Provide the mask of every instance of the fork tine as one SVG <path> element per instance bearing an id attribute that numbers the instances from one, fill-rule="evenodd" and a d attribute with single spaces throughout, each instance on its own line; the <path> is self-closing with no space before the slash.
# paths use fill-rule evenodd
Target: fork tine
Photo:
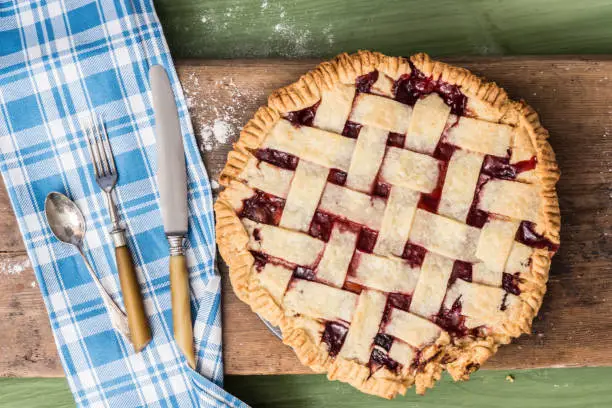
<path id="1" fill-rule="evenodd" d="M 97 117 L 99 121 L 102 142 L 102 146 L 106 154 L 107 159 L 107 163 L 109 167 L 110 174 L 115 174 L 116 172 L 115 161 L 112 149 L 107 131 L 106 131 L 104 123 Z"/>
<path id="2" fill-rule="evenodd" d="M 93 119 L 93 116 L 90 116 L 89 121 L 89 130 L 88 134 L 92 152 L 92 158 L 97 170 L 96 177 L 100 177 L 104 175 L 104 170 L 101 163 L 96 137 L 95 126 Z"/>
<path id="3" fill-rule="evenodd" d="M 92 125 L 94 135 L 95 145 L 96 150 L 98 154 L 100 168 L 102 169 L 102 176 L 106 176 L 110 173 L 107 156 L 104 148 L 102 145 L 102 141 L 100 133 L 99 123 L 96 115 L 92 115 L 93 127 Z"/>
<path id="4" fill-rule="evenodd" d="M 95 151 L 93 144 L 94 144 L 93 137 L 93 123 L 90 118 L 88 123 L 83 126 L 87 141 L 87 143 L 91 158 L 94 171 L 96 177 L 99 177 L 101 173 L 99 167 L 99 161 L 96 156 Z"/>

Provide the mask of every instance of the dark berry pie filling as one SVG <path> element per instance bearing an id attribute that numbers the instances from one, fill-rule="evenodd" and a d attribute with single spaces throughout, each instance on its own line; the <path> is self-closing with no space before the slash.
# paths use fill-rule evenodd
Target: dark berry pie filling
<path id="1" fill-rule="evenodd" d="M 257 149 L 254 154 L 257 159 L 271 164 L 284 169 L 292 170 L 296 169 L 299 161 L 299 157 L 287 153 L 272 149 L 265 148 L 263 149 Z"/>
<path id="2" fill-rule="evenodd" d="M 437 183 L 434 189 L 431 193 L 425 194 L 421 194 L 417 207 L 433 213 L 436 213 L 438 209 L 441 198 L 447 171 L 448 167 L 449 161 L 440 161 L 438 165 L 439 167 L 439 174 Z"/>
<path id="3" fill-rule="evenodd" d="M 555 252 L 559 249 L 559 245 L 552 242 L 545 237 L 539 234 L 535 230 L 535 224 L 531 222 L 527 221 L 523 221 L 520 225 L 515 238 L 517 241 L 522 243 L 528 246 L 540 249 L 546 248 L 550 251 Z"/>
<path id="4" fill-rule="evenodd" d="M 517 296 L 520 295 L 521 291 L 519 287 L 520 280 L 519 275 L 521 273 L 517 272 L 513 274 L 504 273 L 502 279 L 502 288 L 507 292 Z"/>
<path id="5" fill-rule="evenodd" d="M 387 304 L 387 309 L 386 313 L 389 314 L 391 310 L 391 307 L 399 309 L 406 311 L 409 311 L 411 300 L 411 296 L 406 294 L 396 293 L 392 293 L 388 295 Z M 383 318 L 383 321 L 387 320 Z"/>
<path id="6" fill-rule="evenodd" d="M 322 337 L 322 341 L 327 345 L 329 354 L 331 357 L 335 357 L 339 352 L 343 345 L 348 331 L 348 329 L 345 325 L 335 322 L 330 322 L 326 322 Z"/>
<path id="7" fill-rule="evenodd" d="M 337 169 L 330 169 L 327 181 L 333 184 L 344 186 L 346 182 L 347 177 L 347 173 L 341 170 Z"/>
<path id="8" fill-rule="evenodd" d="M 345 124 L 344 128 L 342 132 L 342 135 L 353 139 L 357 139 L 359 134 L 362 127 L 362 125 L 351 121 L 346 121 Z"/>
<path id="9" fill-rule="evenodd" d="M 311 127 L 313 123 L 317 110 L 320 104 L 320 101 L 315 104 L 309 107 L 296 111 L 289 112 L 285 115 L 285 119 L 292 123 L 295 127 L 303 126 L 307 126 Z"/>
<path id="10" fill-rule="evenodd" d="M 355 84 L 357 93 L 370 93 L 373 85 L 377 80 L 379 75 L 379 71 L 373 71 L 369 73 L 358 77 L 357 78 Z"/>
<path id="11" fill-rule="evenodd" d="M 390 132 L 388 136 L 387 142 L 387 146 L 397 147 L 398 148 L 402 148 L 404 147 L 406 135 L 398 133 Z"/>
<path id="12" fill-rule="evenodd" d="M 534 157 L 529 160 L 520 162 L 510 165 L 508 157 L 499 157 L 487 155 L 484 160 L 481 173 L 495 178 L 509 180 L 515 180 L 518 174 L 527 171 L 535 169 L 538 160 Z"/>
<path id="13" fill-rule="evenodd" d="M 401 257 L 406 260 L 407 260 L 409 264 L 412 268 L 416 268 L 421 266 L 424 260 L 424 258 L 427 252 L 425 248 L 418 245 L 407 242 L 405 246 Z"/>
<path id="14" fill-rule="evenodd" d="M 341 227 L 358 233 L 358 237 L 356 249 L 362 252 L 372 253 L 378 236 L 378 232 L 370 229 L 360 224 L 356 224 L 338 216 L 321 211 L 316 211 L 311 222 L 309 230 L 309 235 L 322 240 L 328 243 L 334 224 L 338 222 Z"/>
<path id="15" fill-rule="evenodd" d="M 453 265 L 453 268 L 448 282 L 448 286 L 452 285 L 457 279 L 461 279 L 468 282 L 472 282 L 472 264 L 467 262 L 456 260 Z"/>
<path id="16" fill-rule="evenodd" d="M 301 279 L 311 281 L 316 281 L 316 274 L 314 270 L 313 269 L 301 266 L 298 266 L 294 269 L 293 274 L 293 278 Z"/>
<path id="17" fill-rule="evenodd" d="M 362 227 L 359 234 L 357 243 L 357 247 L 356 249 L 362 252 L 368 253 L 372 253 L 374 249 L 378 236 L 378 232 L 370 229 L 366 227 Z"/>
<path id="18" fill-rule="evenodd" d="M 467 97 L 461 92 L 458 86 L 450 84 L 441 80 L 434 81 L 432 77 L 427 77 L 424 73 L 417 69 L 411 64 L 412 72 L 410 75 L 403 75 L 394 85 L 395 100 L 410 105 L 414 105 L 420 98 L 434 92 L 438 93 L 447 105 L 451 107 L 451 113 L 463 117 L 467 101 Z"/>
<path id="19" fill-rule="evenodd" d="M 392 336 L 385 334 L 381 333 L 378 333 L 375 338 L 374 340 L 374 344 L 380 347 L 388 352 L 391 348 L 394 339 Z"/>
<path id="20" fill-rule="evenodd" d="M 483 187 L 492 177 L 481 172 L 474 192 L 474 197 L 469 211 L 467 216 L 466 223 L 471 226 L 481 228 L 485 225 L 489 217 L 489 213 L 484 211 L 477 208 L 480 200 L 481 191 Z"/>
<path id="21" fill-rule="evenodd" d="M 386 198 L 388 197 L 390 193 L 391 185 L 388 184 L 380 181 L 377 181 L 374 185 L 373 191 L 372 194 L 379 197 Z"/>
<path id="22" fill-rule="evenodd" d="M 320 239 L 328 243 L 335 218 L 335 217 L 327 213 L 320 211 L 316 211 L 310 224 L 309 233 L 312 237 Z"/>
<path id="23" fill-rule="evenodd" d="M 370 359 L 370 365 L 371 371 L 375 371 L 379 367 L 385 367 L 394 373 L 398 369 L 399 363 L 396 361 L 390 358 L 388 354 L 384 353 L 378 349 L 374 348 L 372 351 Z"/>
<path id="24" fill-rule="evenodd" d="M 451 336 L 458 337 L 464 337 L 470 332 L 465 325 L 465 317 L 461 314 L 462 310 L 461 299 L 457 299 L 452 306 L 450 310 L 442 307 L 438 315 L 434 317 L 434 322 L 439 326 L 448 332 Z"/>
<path id="25" fill-rule="evenodd" d="M 283 199 L 256 189 L 255 194 L 251 197 L 243 201 L 243 207 L 239 214 L 239 218 L 246 218 L 260 223 L 272 225 L 278 225 L 280 221 L 285 202 L 285 200 Z"/>

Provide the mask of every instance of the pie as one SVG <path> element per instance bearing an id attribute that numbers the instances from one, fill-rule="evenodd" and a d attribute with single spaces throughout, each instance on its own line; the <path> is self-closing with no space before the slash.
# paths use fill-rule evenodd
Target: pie
<path id="1" fill-rule="evenodd" d="M 455 380 L 465 380 L 504 344 L 529 330 L 545 294 L 551 258 L 559 247 L 560 215 L 555 187 L 559 174 L 555 157 L 535 111 L 524 103 L 511 101 L 504 90 L 457 67 L 434 61 L 422 53 L 405 59 L 364 51 L 352 55 L 342 54 L 301 77 L 297 82 L 274 92 L 243 129 L 219 179 L 224 188 L 215 205 L 219 251 L 229 266 L 234 292 L 256 312 L 281 329 L 284 343 L 292 347 L 302 363 L 334 380 L 344 381 L 364 392 L 391 399 L 413 385 L 421 395 L 447 370 Z"/>

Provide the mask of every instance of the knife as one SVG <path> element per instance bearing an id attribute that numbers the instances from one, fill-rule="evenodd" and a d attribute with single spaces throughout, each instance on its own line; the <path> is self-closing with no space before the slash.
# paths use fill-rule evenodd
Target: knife
<path id="1" fill-rule="evenodd" d="M 166 70 L 160 65 L 151 66 L 149 76 L 152 92 L 153 106 L 155 118 L 155 129 L 158 154 L 158 164 L 157 175 L 160 194 L 161 211 L 165 234 L 169 242 L 170 254 L 169 266 L 174 337 L 179 348 L 185 356 L 190 367 L 195 369 L 195 357 L 193 343 L 193 330 L 191 316 L 189 278 L 186 261 L 184 246 L 188 228 L 187 181 L 184 148 L 177 107 L 174 94 Z"/>

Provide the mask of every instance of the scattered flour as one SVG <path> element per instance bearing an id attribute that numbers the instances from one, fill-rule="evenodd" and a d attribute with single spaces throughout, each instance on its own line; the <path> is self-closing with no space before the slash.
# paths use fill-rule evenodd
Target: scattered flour
<path id="1" fill-rule="evenodd" d="M 207 123 L 200 128 L 200 134 L 203 142 L 204 150 L 209 151 L 213 149 L 215 145 L 227 143 L 236 132 L 236 130 L 233 125 L 226 121 L 221 119 L 215 119 L 212 125 Z"/>
<path id="2" fill-rule="evenodd" d="M 211 8 L 205 9 L 198 19 L 205 27 L 194 27 L 198 30 L 203 30 L 203 34 L 209 43 L 226 43 L 228 35 L 235 30 L 244 36 L 244 40 L 239 39 L 232 42 L 231 48 L 226 49 L 224 57 L 282 57 L 293 58 L 318 56 L 325 52 L 332 53 L 335 41 L 333 26 L 331 21 L 321 29 L 321 25 L 313 26 L 298 15 L 294 10 L 295 3 L 289 8 L 289 4 L 271 0 L 262 0 L 258 7 L 260 16 L 253 18 L 253 7 L 240 4 L 234 4 L 230 7 Z M 255 44 L 248 38 L 260 38 Z M 194 50 L 194 54 L 198 54 L 199 50 Z M 189 30 L 185 25 L 184 30 Z"/>
<path id="3" fill-rule="evenodd" d="M 184 87 L 186 100 L 189 109 L 197 113 L 194 117 L 196 129 L 200 142 L 200 151 L 207 152 L 214 150 L 217 146 L 229 143 L 236 140 L 245 119 L 243 115 L 245 103 L 250 97 L 247 91 L 242 90 L 237 87 L 232 78 L 225 77 L 214 82 L 212 89 L 207 89 L 205 96 L 196 75 L 192 72 L 187 79 L 188 83 Z M 198 120 L 198 117 L 208 119 L 205 121 Z"/>
<path id="4" fill-rule="evenodd" d="M 22 261 L 6 260 L 0 261 L 0 274 L 7 275 L 18 275 L 22 273 L 26 269 L 30 266 L 30 260 L 26 259 Z"/>

